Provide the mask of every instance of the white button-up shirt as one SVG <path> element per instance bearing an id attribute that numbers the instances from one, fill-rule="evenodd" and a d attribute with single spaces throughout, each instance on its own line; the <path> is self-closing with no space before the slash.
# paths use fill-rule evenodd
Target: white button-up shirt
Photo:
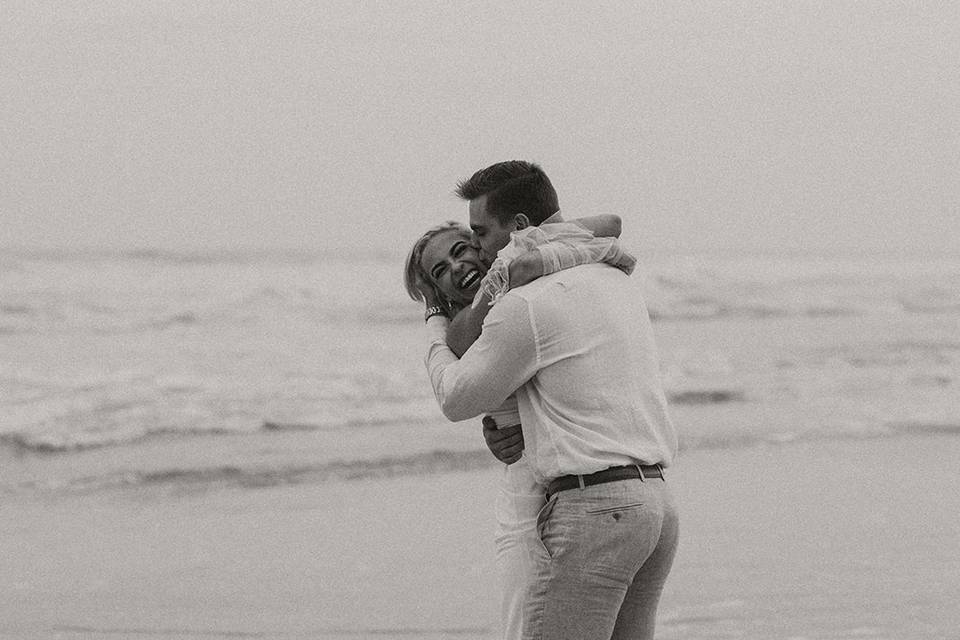
<path id="1" fill-rule="evenodd" d="M 516 391 L 525 442 L 525 453 L 538 482 L 544 483 L 562 475 L 592 473 L 613 466 L 642 463 L 669 466 L 677 450 L 677 436 L 667 412 L 651 325 L 638 284 L 622 271 L 604 264 L 590 264 L 559 271 L 508 292 L 487 314 L 481 335 L 460 360 L 444 343 L 448 320 L 436 315 L 426 323 L 432 336 L 426 362 L 436 397 L 446 417 L 457 422 L 499 407 L 510 394 Z"/>

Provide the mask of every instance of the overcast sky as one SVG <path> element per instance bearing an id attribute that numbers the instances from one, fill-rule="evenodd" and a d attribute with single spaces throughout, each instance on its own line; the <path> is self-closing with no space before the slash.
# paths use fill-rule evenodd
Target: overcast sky
<path id="1" fill-rule="evenodd" d="M 0 246 L 201 249 L 295 248 L 325 252 L 354 248 L 403 253 L 423 228 L 447 218 L 466 219 L 466 206 L 451 194 L 457 180 L 490 163 L 515 158 L 539 161 L 555 183 L 565 215 L 617 212 L 624 217 L 627 239 L 642 251 L 750 250 L 960 252 L 960 2 L 601 2 L 587 10 L 569 2 L 177 2 L 3 2 L 0 18 Z"/>

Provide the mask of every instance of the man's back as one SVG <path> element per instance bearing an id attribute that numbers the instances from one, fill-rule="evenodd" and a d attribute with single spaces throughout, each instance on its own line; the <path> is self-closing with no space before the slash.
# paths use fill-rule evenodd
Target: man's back
<path id="1" fill-rule="evenodd" d="M 619 270 L 603 265 L 586 265 L 554 273 L 508 293 L 491 311 L 487 321 L 495 326 L 500 318 L 515 323 L 527 318 L 535 348 L 535 373 L 517 392 L 528 455 L 540 480 L 571 474 L 587 474 L 613 466 L 638 463 L 671 463 L 678 441 L 666 409 L 650 320 L 637 284 Z"/>

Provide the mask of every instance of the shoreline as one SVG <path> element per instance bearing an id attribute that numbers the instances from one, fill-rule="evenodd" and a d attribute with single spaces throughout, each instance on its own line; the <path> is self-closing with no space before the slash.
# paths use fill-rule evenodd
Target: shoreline
<path id="1" fill-rule="evenodd" d="M 493 504 L 499 468 L 253 489 L 226 488 L 174 493 L 121 491 L 54 499 L 13 496 L 0 509 L 0 611 L 0 638 L 197 638 L 250 637 L 277 638 L 496 638 L 498 597 L 493 560 Z M 738 449 L 685 451 L 667 473 L 681 502 L 681 545 L 659 609 L 658 638 L 949 638 L 960 625 L 960 496 L 956 490 L 955 467 L 960 455 L 960 439 L 946 434 L 884 439 L 800 442 Z"/>

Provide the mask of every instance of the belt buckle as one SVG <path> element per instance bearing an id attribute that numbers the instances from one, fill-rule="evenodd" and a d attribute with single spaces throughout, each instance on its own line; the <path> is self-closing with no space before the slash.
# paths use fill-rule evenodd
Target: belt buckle
<path id="1" fill-rule="evenodd" d="M 659 474 L 661 481 L 665 482 L 665 475 L 663 471 L 662 467 L 660 463 L 656 463 L 652 466 L 655 466 Z M 643 472 L 641 464 L 632 465 L 637 468 L 639 476 L 640 481 L 645 483 L 645 476 Z"/>

